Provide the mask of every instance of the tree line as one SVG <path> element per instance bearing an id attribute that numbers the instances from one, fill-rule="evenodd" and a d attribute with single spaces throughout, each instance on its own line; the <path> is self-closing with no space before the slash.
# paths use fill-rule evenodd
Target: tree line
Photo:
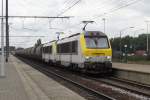
<path id="1" fill-rule="evenodd" d="M 110 40 L 113 51 L 120 51 L 120 42 L 121 44 L 121 51 L 124 51 L 125 49 L 124 45 L 127 45 L 127 49 L 129 53 L 133 53 L 137 50 L 145 50 L 146 52 L 147 44 L 147 34 L 142 34 L 137 37 L 135 37 L 129 36 L 130 35 L 120 38 L 121 37 L 111 38 Z M 150 34 L 148 35 L 149 41 L 149 46 L 148 46 L 150 50 Z"/>

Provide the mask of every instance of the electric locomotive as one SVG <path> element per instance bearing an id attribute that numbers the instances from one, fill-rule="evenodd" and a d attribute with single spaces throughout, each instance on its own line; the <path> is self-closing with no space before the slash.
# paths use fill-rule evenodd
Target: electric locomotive
<path id="1" fill-rule="evenodd" d="M 108 39 L 107 35 L 99 31 L 84 31 L 84 32 L 71 35 L 71 36 L 57 40 L 52 41 L 48 43 L 43 44 L 38 47 L 33 47 L 17 52 L 16 50 L 16 54 L 20 56 L 23 55 L 24 55 L 29 58 L 37 58 L 35 59 L 41 60 L 45 62 L 54 64 L 55 65 L 60 65 L 66 67 L 70 69 L 77 70 L 89 73 L 111 73 L 112 69 L 112 51 L 109 39 Z"/>
<path id="2" fill-rule="evenodd" d="M 107 36 L 103 33 L 98 31 L 85 31 L 87 32 L 79 33 L 75 34 L 65 38 L 55 41 L 50 42 L 43 45 L 44 50 L 43 48 L 42 58 L 45 62 L 49 62 L 54 63 L 58 65 L 64 66 L 75 70 L 80 70 L 85 72 L 96 73 L 107 73 L 111 72 L 112 68 L 112 64 L 111 60 L 112 56 L 112 52 L 111 48 L 110 43 Z M 47 51 L 46 49 L 47 47 Z M 46 51 L 48 52 L 45 52 Z"/>
<path id="3" fill-rule="evenodd" d="M 83 65 L 86 70 L 94 73 L 110 73 L 112 70 L 112 51 L 110 43 L 108 37 L 104 33 L 97 31 L 86 31 L 88 32 L 83 33 L 80 38 L 81 47 L 83 59 Z"/>

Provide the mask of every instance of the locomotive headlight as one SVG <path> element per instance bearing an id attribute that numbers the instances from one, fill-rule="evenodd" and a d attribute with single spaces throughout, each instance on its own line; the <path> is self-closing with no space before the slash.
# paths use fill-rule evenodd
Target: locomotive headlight
<path id="1" fill-rule="evenodd" d="M 106 59 L 109 61 L 111 61 L 112 56 L 111 58 L 111 56 L 106 56 Z"/>
<path id="2" fill-rule="evenodd" d="M 88 60 L 92 57 L 87 56 L 86 55 L 85 60 Z"/>
<path id="3" fill-rule="evenodd" d="M 88 60 L 88 59 L 91 57 L 87 56 L 84 58 Z"/>

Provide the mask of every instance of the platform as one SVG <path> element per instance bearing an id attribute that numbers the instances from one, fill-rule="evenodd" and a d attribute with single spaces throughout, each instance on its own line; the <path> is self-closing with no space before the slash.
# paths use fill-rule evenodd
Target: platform
<path id="1" fill-rule="evenodd" d="M 150 65 L 134 64 L 130 64 L 122 63 L 113 63 L 113 68 L 121 69 L 124 70 L 122 69 L 127 70 L 139 72 L 146 73 L 150 73 Z"/>
<path id="2" fill-rule="evenodd" d="M 117 77 L 122 78 L 130 80 L 141 83 L 150 85 L 150 65 L 133 64 L 123 63 L 115 63 L 114 61 L 113 66 L 114 75 Z"/>
<path id="3" fill-rule="evenodd" d="M 0 100 L 85 100 L 85 99 L 76 93 L 67 88 L 63 86 L 57 82 L 38 71 L 26 64 L 21 61 L 13 56 L 10 56 L 9 63 L 6 63 L 6 67 L 5 65 L 6 71 L 6 77 L 0 78 Z"/>

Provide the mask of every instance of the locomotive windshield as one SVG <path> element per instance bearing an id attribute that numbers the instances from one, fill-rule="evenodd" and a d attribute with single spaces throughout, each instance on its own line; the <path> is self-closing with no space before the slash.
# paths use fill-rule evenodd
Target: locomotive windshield
<path id="1" fill-rule="evenodd" d="M 89 48 L 109 48 L 108 40 L 107 37 L 97 37 L 87 36 L 89 37 L 85 37 L 86 43 L 86 47 Z"/>

